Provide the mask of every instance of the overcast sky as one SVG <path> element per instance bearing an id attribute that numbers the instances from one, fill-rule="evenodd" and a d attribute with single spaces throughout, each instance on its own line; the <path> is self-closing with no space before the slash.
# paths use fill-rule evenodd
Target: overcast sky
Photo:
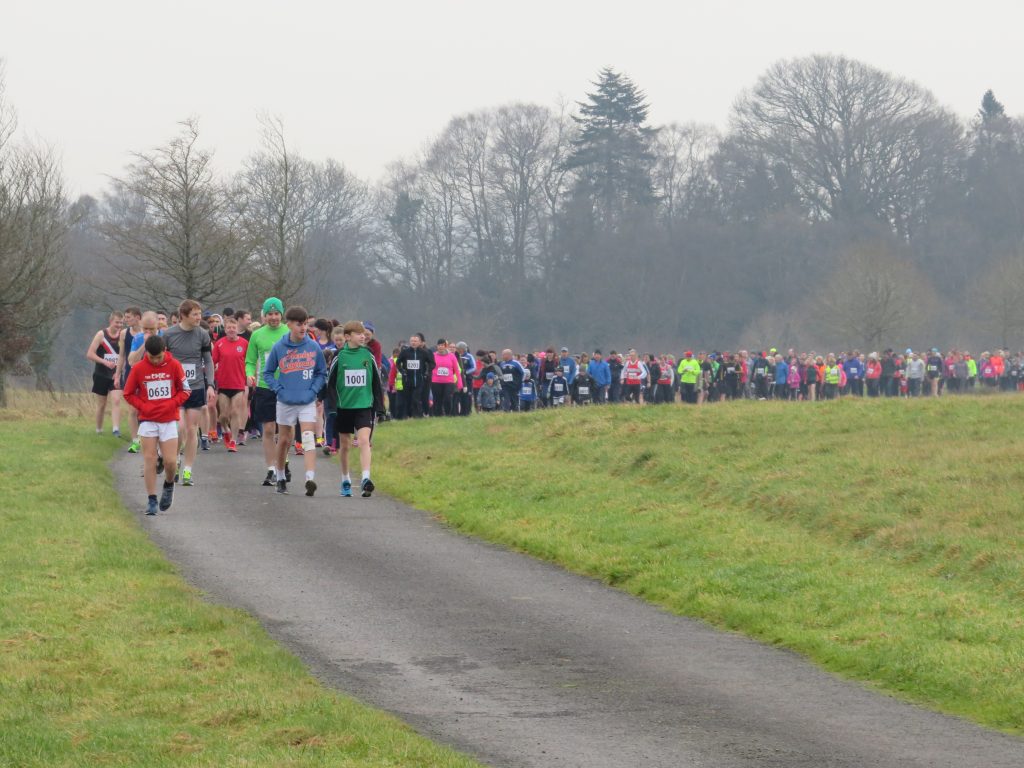
<path id="1" fill-rule="evenodd" d="M 5 58 L 8 98 L 18 112 L 20 129 L 59 148 L 73 193 L 100 191 L 107 175 L 121 172 L 131 151 L 157 147 L 177 131 L 176 123 L 189 115 L 199 116 L 204 145 L 215 148 L 218 168 L 231 172 L 258 144 L 257 114 L 263 110 L 281 116 L 294 149 L 312 158 L 334 157 L 361 176 L 375 180 L 390 161 L 413 153 L 454 115 L 519 100 L 549 105 L 582 99 L 599 69 L 607 65 L 629 75 L 648 94 L 653 124 L 696 121 L 726 127 L 731 102 L 774 61 L 816 53 L 841 53 L 919 82 L 962 116 L 972 115 L 989 87 L 1014 115 L 1024 113 L 1024 62 L 1019 45 L 1024 14 L 1020 2 L 952 2 L 753 0 L 710 2 L 652 2 L 648 0 L 402 0 L 398 2 L 281 2 L 221 0 L 51 2 L 47 0 L 4 0 L 0 28 L 0 57 Z"/>

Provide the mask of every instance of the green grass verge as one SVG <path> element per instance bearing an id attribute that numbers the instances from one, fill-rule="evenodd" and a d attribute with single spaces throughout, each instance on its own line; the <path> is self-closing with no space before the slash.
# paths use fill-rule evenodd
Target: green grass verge
<path id="1" fill-rule="evenodd" d="M 1024 486 L 1024 398 L 1015 396 L 893 402 L 846 400 L 823 404 L 737 403 L 703 407 L 621 407 L 396 423 L 382 430 L 376 442 L 374 473 L 381 489 L 440 516 L 456 529 L 498 542 L 602 580 L 666 608 L 800 652 L 829 670 L 870 683 L 900 696 L 1010 732 L 1024 733 L 1024 516 L 1021 503 Z"/>
<path id="2" fill-rule="evenodd" d="M 106 465 L 120 441 L 95 436 L 85 420 L 0 419 L 0 766 L 473 766 L 473 762 L 420 737 L 398 721 L 321 687 L 294 656 L 284 651 L 248 615 L 204 602 L 175 572 L 120 503 Z"/>

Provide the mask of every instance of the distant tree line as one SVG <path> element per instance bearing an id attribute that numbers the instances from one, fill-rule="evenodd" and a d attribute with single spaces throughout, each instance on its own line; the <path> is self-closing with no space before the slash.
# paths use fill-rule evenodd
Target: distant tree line
<path id="1" fill-rule="evenodd" d="M 132 153 L 128 166 L 101 193 L 68 204 L 58 186 L 18 195 L 48 200 L 66 229 L 46 247 L 67 253 L 76 282 L 73 303 L 172 307 L 185 295 L 209 304 L 258 305 L 267 294 L 307 304 L 324 316 L 372 318 L 389 340 L 423 329 L 482 343 L 538 346 L 563 342 L 581 348 L 613 339 L 658 350 L 687 346 L 727 347 L 946 346 L 976 342 L 1017 348 L 1024 334 L 1024 120 L 1011 117 L 990 90 L 968 120 L 951 113 L 921 86 L 846 57 L 821 55 L 778 62 L 736 99 L 725 131 L 699 124 L 651 125 L 645 93 L 623 73 L 604 68 L 580 103 L 559 108 L 517 103 L 455 117 L 414 156 L 397 160 L 373 183 L 357 178 L 336 160 L 312 161 L 293 151 L 280 118 L 261 117 L 263 143 L 233 174 L 217 170 L 192 117 L 161 147 Z M 0 180 L 7 200 L 18 179 L 2 164 L 5 134 L 0 121 Z M 5 209 L 0 209 L 0 260 L 4 245 Z M 27 360 L 25 349 L 12 347 L 3 354 Z"/>

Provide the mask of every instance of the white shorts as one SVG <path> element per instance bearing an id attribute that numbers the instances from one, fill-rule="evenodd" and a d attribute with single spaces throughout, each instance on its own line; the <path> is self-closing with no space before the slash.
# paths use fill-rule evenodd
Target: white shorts
<path id="1" fill-rule="evenodd" d="M 276 404 L 276 423 L 286 426 L 293 426 L 297 421 L 300 423 L 317 423 L 317 413 L 316 400 L 308 404 L 300 405 L 285 404 L 278 400 Z"/>
<path id="2" fill-rule="evenodd" d="M 157 437 L 160 443 L 170 440 L 177 439 L 178 435 L 177 422 L 160 422 L 144 421 L 139 423 L 138 436 L 142 438 Z"/>

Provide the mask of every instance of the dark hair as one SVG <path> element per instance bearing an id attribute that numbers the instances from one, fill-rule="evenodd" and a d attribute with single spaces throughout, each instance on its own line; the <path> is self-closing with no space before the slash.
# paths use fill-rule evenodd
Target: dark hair
<path id="1" fill-rule="evenodd" d="M 141 316 L 142 312 L 141 308 L 135 306 L 131 306 L 126 308 L 124 314 L 132 314 L 137 316 Z"/>
<path id="2" fill-rule="evenodd" d="M 147 353 L 154 356 L 158 355 L 164 351 L 166 347 L 165 341 L 163 337 L 158 335 L 151 335 L 146 340 L 145 345 L 145 349 Z"/>
<path id="3" fill-rule="evenodd" d="M 285 314 L 285 322 L 305 322 L 308 318 L 308 314 L 305 308 L 299 305 L 288 308 Z"/>
<path id="4" fill-rule="evenodd" d="M 422 332 L 418 332 L 414 334 L 414 335 L 418 337 L 422 343 L 425 343 L 425 336 Z"/>
<path id="5" fill-rule="evenodd" d="M 324 318 L 319 318 L 314 322 L 314 327 L 318 330 L 326 332 L 330 332 L 333 328 L 331 321 Z"/>
<path id="6" fill-rule="evenodd" d="M 446 347 L 447 343 L 447 340 L 443 338 L 439 338 L 437 342 L 437 346 L 445 345 Z"/>

